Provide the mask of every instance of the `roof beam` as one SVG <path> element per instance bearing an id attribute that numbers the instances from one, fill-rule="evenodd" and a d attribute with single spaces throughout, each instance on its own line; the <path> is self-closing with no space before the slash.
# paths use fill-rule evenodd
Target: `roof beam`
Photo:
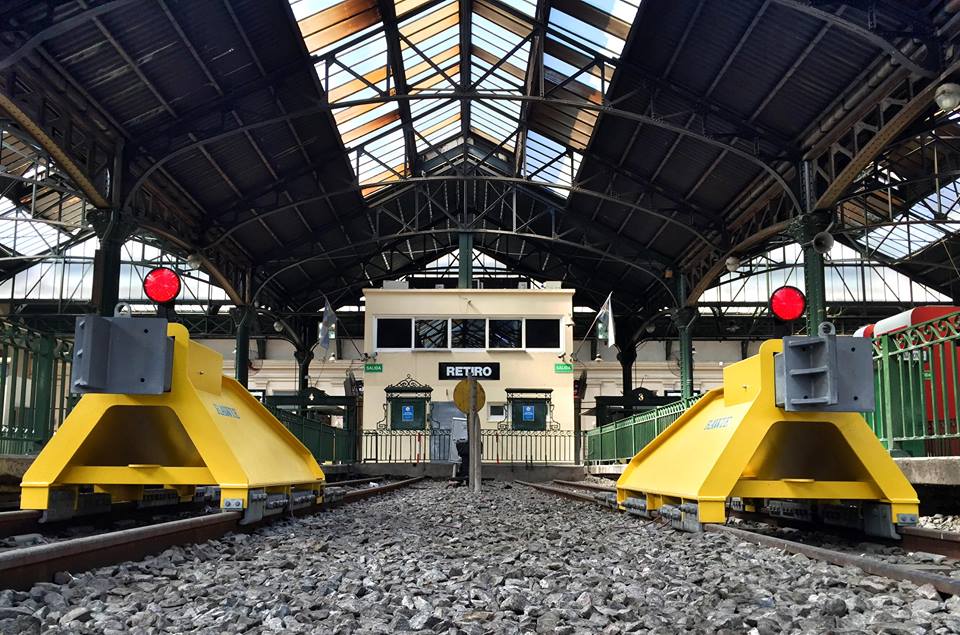
<path id="1" fill-rule="evenodd" d="M 466 93 L 471 86 L 472 66 L 471 52 L 472 46 L 472 22 L 473 0 L 459 0 L 460 54 L 460 91 Z M 471 102 L 467 100 L 461 100 L 461 134 L 465 140 L 468 136 L 471 124 Z"/>
<path id="2" fill-rule="evenodd" d="M 393 76 L 397 93 L 402 94 L 408 94 L 409 90 L 403 61 L 396 8 L 394 0 L 378 0 L 378 5 L 384 26 L 384 32 L 387 44 L 387 60 Z M 415 140 L 412 116 L 409 101 L 403 101 L 398 104 L 398 108 L 403 132 L 408 173 L 415 175 L 419 173 L 419 159 Z"/>

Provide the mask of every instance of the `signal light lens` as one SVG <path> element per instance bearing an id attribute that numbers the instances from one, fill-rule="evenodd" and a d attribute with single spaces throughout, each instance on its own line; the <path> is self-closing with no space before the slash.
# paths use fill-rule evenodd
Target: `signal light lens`
<path id="1" fill-rule="evenodd" d="M 770 308 L 774 315 L 781 320 L 786 321 L 791 321 L 797 319 L 803 315 L 806 305 L 806 298 L 802 291 L 796 287 L 787 285 L 777 289 L 771 294 L 770 301 Z"/>
<path id="2" fill-rule="evenodd" d="M 172 301 L 179 295 L 181 288 L 181 281 L 179 275 L 172 269 L 165 267 L 160 267 L 152 270 L 144 277 L 143 288 L 145 293 L 150 300 L 161 305 Z"/>

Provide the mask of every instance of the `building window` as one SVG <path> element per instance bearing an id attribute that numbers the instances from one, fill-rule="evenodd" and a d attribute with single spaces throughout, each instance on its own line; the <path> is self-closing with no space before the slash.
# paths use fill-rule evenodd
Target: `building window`
<path id="1" fill-rule="evenodd" d="M 496 349 L 519 349 L 522 345 L 522 320 L 518 319 L 491 319 L 489 322 L 489 348 Z"/>
<path id="2" fill-rule="evenodd" d="M 494 404 L 490 403 L 488 407 L 489 407 L 488 417 L 490 420 L 503 421 L 506 417 L 506 404 Z"/>
<path id="3" fill-rule="evenodd" d="M 559 349 L 561 346 L 561 321 L 558 319 L 526 319 L 526 348 L 531 349 Z"/>
<path id="4" fill-rule="evenodd" d="M 417 319 L 415 322 L 415 348 L 420 349 L 444 349 L 448 348 L 447 340 L 448 334 L 447 330 L 448 324 L 447 319 Z"/>
<path id="5" fill-rule="evenodd" d="M 411 348 L 411 319 L 407 318 L 378 318 L 376 328 L 376 338 L 377 348 L 384 349 L 394 349 Z"/>
<path id="6" fill-rule="evenodd" d="M 453 319 L 451 330 L 451 347 L 457 349 L 481 349 L 486 348 L 486 321 L 483 319 Z"/>

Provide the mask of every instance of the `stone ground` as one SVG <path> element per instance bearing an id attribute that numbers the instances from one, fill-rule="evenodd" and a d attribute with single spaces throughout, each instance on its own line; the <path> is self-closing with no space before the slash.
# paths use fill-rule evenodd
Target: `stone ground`
<path id="1" fill-rule="evenodd" d="M 38 584 L 28 593 L 0 592 L 0 633 L 45 631 L 50 633 L 257 632 L 374 633 L 410 632 L 461 633 L 821 633 L 834 632 L 901 633 L 960 632 L 960 598 L 941 599 L 932 587 L 917 587 L 743 543 L 715 534 L 691 535 L 660 528 L 586 504 L 567 501 L 519 486 L 491 482 L 478 498 L 440 483 L 425 483 L 318 515 L 163 553 L 145 560 L 77 575 L 58 574 L 57 584 Z"/>

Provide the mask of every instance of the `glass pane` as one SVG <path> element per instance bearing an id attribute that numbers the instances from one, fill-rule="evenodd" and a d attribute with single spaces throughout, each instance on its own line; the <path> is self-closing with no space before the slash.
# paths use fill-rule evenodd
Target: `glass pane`
<path id="1" fill-rule="evenodd" d="M 415 348 L 422 349 L 447 348 L 447 320 L 443 319 L 425 320 L 415 320 Z"/>
<path id="2" fill-rule="evenodd" d="M 519 319 L 512 319 L 508 320 L 489 320 L 489 348 L 521 348 L 521 328 L 522 321 Z"/>
<path id="3" fill-rule="evenodd" d="M 560 319 L 526 319 L 526 326 L 527 339 L 526 344 L 526 348 L 543 348 L 556 349 L 560 348 Z"/>
<path id="4" fill-rule="evenodd" d="M 411 320 L 408 318 L 399 319 L 393 318 L 382 318 L 377 320 L 377 348 L 411 348 Z"/>
<path id="5" fill-rule="evenodd" d="M 476 348 L 480 349 L 485 348 L 486 344 L 485 339 L 485 320 L 481 319 L 453 319 L 451 331 L 452 339 L 452 348 Z"/>

